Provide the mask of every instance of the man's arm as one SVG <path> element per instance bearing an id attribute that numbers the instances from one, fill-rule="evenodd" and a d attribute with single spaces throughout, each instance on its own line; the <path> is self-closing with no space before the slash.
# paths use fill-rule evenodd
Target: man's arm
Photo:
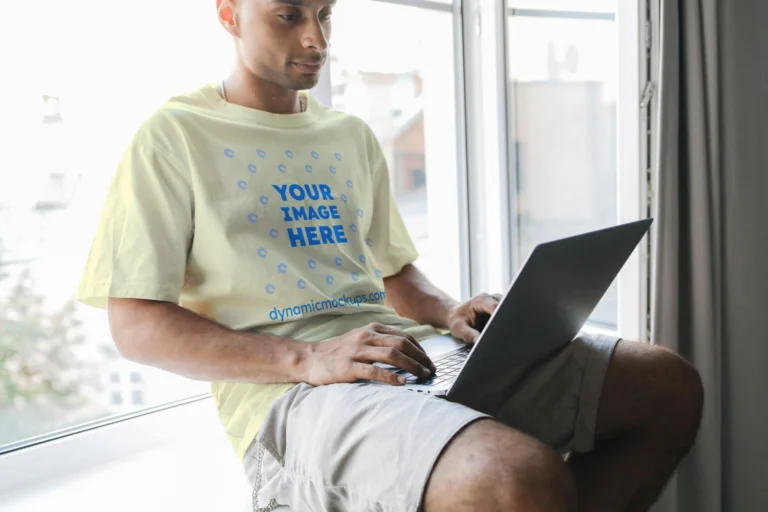
<path id="1" fill-rule="evenodd" d="M 247 333 L 233 330 L 197 315 L 175 304 L 148 300 L 110 298 L 108 308 L 110 329 L 117 348 L 126 359 L 172 372 L 195 380 L 264 383 L 282 383 L 305 382 L 315 385 L 370 379 L 392 384 L 404 384 L 395 373 L 371 365 L 375 362 L 391 364 L 415 374 L 433 371 L 434 367 L 422 349 L 410 335 L 375 323 L 322 343 L 311 343 L 263 334 Z"/>
<path id="2" fill-rule="evenodd" d="M 234 382 L 301 382 L 305 378 L 303 364 L 309 356 L 309 343 L 262 334 L 254 334 L 234 331 L 172 303 L 135 299 L 120 299 L 110 298 L 108 311 L 109 323 L 113 339 L 121 355 L 127 359 L 166 370 L 192 379 L 205 381 L 222 380 Z"/>
<path id="3" fill-rule="evenodd" d="M 399 273 L 384 280 L 387 301 L 397 312 L 401 316 L 409 318 L 423 325 L 432 325 L 441 329 L 450 329 L 449 312 L 459 304 L 431 283 L 414 265 L 408 264 Z"/>
<path id="4" fill-rule="evenodd" d="M 419 323 L 432 325 L 440 329 L 447 329 L 456 338 L 472 343 L 478 339 L 481 330 L 489 317 L 493 314 L 501 299 L 501 295 L 480 294 L 463 303 L 458 303 L 436 287 L 413 265 L 406 265 L 399 273 L 385 279 L 384 283 L 388 303 L 402 316 L 410 318 Z"/>

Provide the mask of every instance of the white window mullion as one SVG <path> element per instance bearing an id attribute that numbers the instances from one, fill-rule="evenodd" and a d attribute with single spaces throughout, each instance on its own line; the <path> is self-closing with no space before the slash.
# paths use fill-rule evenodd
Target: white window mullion
<path id="1" fill-rule="evenodd" d="M 513 266 L 511 244 L 514 236 L 510 206 L 514 191 L 510 184 L 514 181 L 509 164 L 510 153 L 507 126 L 507 87 L 505 19 L 505 4 L 503 0 L 468 0 L 464 2 L 465 54 L 465 73 L 467 112 L 467 145 L 469 168 L 469 208 L 472 293 L 505 291 L 512 277 Z"/>
<path id="2" fill-rule="evenodd" d="M 648 192 L 646 196 L 646 200 L 648 215 L 653 215 L 655 207 L 655 192 L 653 186 L 656 182 L 658 164 L 657 157 L 658 142 L 657 138 L 659 117 L 658 112 L 658 94 L 653 94 L 646 110 L 643 114 L 646 146 L 644 168 L 647 168 L 647 176 Z M 659 84 L 660 32 L 660 0 L 645 0 L 646 4 L 645 10 L 648 22 L 648 43 L 645 76 L 649 83 Z M 651 231 L 647 246 L 648 260 L 645 265 L 646 277 L 645 301 L 646 331 L 643 340 L 653 342 L 652 335 L 652 314 L 654 290 L 655 263 L 654 252 L 656 245 L 656 231 L 655 226 Z"/>
<path id="3" fill-rule="evenodd" d="M 647 78 L 645 72 L 645 0 L 636 2 L 617 2 L 616 30 L 618 39 L 619 87 L 617 108 L 618 146 L 618 219 L 620 223 L 629 222 L 646 217 L 646 189 L 645 134 L 647 130 L 642 115 L 641 101 Z M 646 307 L 647 299 L 647 246 L 644 241 L 630 258 L 618 278 L 618 332 L 623 337 L 636 340 L 647 339 Z"/>

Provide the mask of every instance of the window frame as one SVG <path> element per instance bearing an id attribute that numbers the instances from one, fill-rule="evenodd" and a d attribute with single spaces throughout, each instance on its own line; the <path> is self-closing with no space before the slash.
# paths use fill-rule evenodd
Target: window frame
<path id="1" fill-rule="evenodd" d="M 649 195 L 646 173 L 650 163 L 646 160 L 647 151 L 648 129 L 641 115 L 641 97 L 648 78 L 648 67 L 645 55 L 645 32 L 647 0 L 632 2 L 617 1 L 617 31 L 619 39 L 619 96 L 617 104 L 618 149 L 618 223 L 630 222 L 648 216 L 647 201 Z M 649 289 L 648 285 L 650 252 L 647 235 L 633 253 L 619 275 L 618 333 L 623 337 L 644 342 L 649 339 L 648 322 Z"/>
<path id="2" fill-rule="evenodd" d="M 617 1 L 616 13 L 568 11 L 549 9 L 508 9 L 506 0 L 466 0 L 463 14 L 466 31 L 465 52 L 467 90 L 468 122 L 473 128 L 468 139 L 468 150 L 471 173 L 469 177 L 469 217 L 474 240 L 471 258 L 472 294 L 486 291 L 505 292 L 520 265 L 514 246 L 517 236 L 517 223 L 513 222 L 517 196 L 516 183 L 515 148 L 507 143 L 514 131 L 514 116 L 508 120 L 510 90 L 508 86 L 507 25 L 510 15 L 515 13 L 529 16 L 574 19 L 615 19 L 619 50 L 619 87 L 617 103 L 617 224 L 647 217 L 646 154 L 647 127 L 641 118 L 640 97 L 647 78 L 647 64 L 643 58 L 645 14 L 648 0 L 632 2 Z M 648 282 L 650 245 L 644 240 L 634 252 L 618 276 L 619 298 L 617 326 L 615 330 L 588 323 L 583 330 L 618 335 L 630 339 L 648 341 L 647 315 L 649 296 Z M 502 219 L 495 227 L 490 220 Z M 490 107 L 482 101 L 491 97 Z M 477 64 L 484 56 L 483 69 Z M 494 109 L 502 114 L 494 116 Z"/>

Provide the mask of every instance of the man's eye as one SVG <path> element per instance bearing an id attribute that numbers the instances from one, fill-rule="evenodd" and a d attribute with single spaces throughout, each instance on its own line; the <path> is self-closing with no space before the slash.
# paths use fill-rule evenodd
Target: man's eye
<path id="1" fill-rule="evenodd" d="M 329 12 L 321 15 L 321 19 L 322 21 L 326 21 L 330 20 L 332 16 L 332 12 Z"/>
<path id="2" fill-rule="evenodd" d="M 278 16 L 286 21 L 295 21 L 298 17 L 297 15 L 291 14 L 285 14 L 281 15 L 278 15 Z"/>

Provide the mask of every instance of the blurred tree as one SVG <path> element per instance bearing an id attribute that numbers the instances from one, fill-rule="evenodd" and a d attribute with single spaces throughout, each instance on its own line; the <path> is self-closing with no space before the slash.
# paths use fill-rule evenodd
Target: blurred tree
<path id="1" fill-rule="evenodd" d="M 91 363 L 82 362 L 76 355 L 85 341 L 74 300 L 68 300 L 61 306 L 50 308 L 41 294 L 35 289 L 33 275 L 29 267 L 20 270 L 4 261 L 2 243 L 0 239 L 0 445 L 47 432 L 64 427 L 72 412 L 92 404 L 88 393 L 98 390 L 97 368 Z"/>
<path id="2" fill-rule="evenodd" d="M 83 367 L 75 357 L 73 349 L 84 341 L 77 316 L 74 301 L 67 301 L 56 311 L 50 312 L 46 311 L 44 298 L 35 292 L 29 268 L 23 270 L 7 294 L 0 295 L 0 352 L 2 359 L 0 370 L 0 407 L 10 405 L 21 406 L 40 401 L 63 405 L 74 405 L 78 401 Z M 0 255 L 0 267 L 3 259 Z"/>

